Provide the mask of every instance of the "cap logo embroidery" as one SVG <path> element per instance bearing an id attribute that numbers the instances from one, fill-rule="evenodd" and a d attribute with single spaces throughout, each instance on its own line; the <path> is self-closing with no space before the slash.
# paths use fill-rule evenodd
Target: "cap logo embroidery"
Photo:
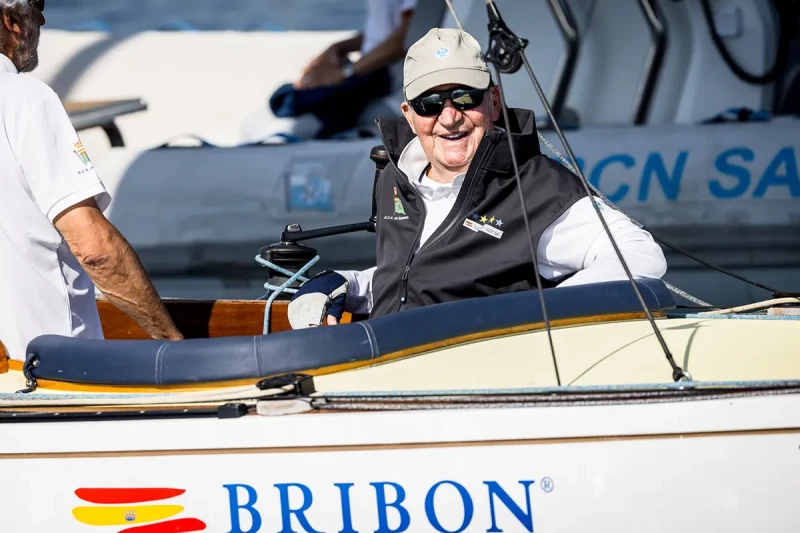
<path id="1" fill-rule="evenodd" d="M 438 59 L 444 59 L 450 56 L 450 51 L 448 48 L 442 47 L 437 50 L 435 54 Z"/>

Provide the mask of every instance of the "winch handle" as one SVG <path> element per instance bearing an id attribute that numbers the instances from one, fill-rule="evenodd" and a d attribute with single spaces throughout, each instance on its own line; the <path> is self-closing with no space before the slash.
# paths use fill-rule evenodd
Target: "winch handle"
<path id="1" fill-rule="evenodd" d="M 376 167 L 373 185 L 372 196 L 372 208 L 370 220 L 373 226 L 373 230 L 374 232 L 377 221 L 377 182 L 382 172 L 389 162 L 388 152 L 383 145 L 379 145 L 372 148 L 369 157 L 375 163 Z"/>

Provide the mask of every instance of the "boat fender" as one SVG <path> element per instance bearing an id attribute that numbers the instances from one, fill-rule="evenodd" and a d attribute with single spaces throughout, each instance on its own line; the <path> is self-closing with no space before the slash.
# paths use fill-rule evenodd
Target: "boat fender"
<path id="1" fill-rule="evenodd" d="M 333 316 L 340 322 L 344 311 L 348 282 L 342 275 L 330 270 L 325 270 L 304 283 L 293 297 L 288 306 L 288 318 L 293 330 L 321 326 L 326 316 Z"/>

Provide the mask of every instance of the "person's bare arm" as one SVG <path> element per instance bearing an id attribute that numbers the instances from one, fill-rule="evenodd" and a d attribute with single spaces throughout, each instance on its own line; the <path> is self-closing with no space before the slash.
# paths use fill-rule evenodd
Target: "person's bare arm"
<path id="1" fill-rule="evenodd" d="M 363 43 L 363 33 L 357 33 L 352 37 L 334 44 L 330 48 L 334 50 L 341 58 L 350 53 L 359 51 Z"/>
<path id="2" fill-rule="evenodd" d="M 305 89 L 315 86 L 314 82 L 318 71 L 323 71 L 332 69 L 338 72 L 343 66 L 345 57 L 350 53 L 360 50 L 363 40 L 363 34 L 359 33 L 352 37 L 342 41 L 337 42 L 331 45 L 307 64 L 300 74 L 294 85 L 296 88 Z"/>
<path id="3" fill-rule="evenodd" d="M 406 53 L 405 43 L 407 34 L 414 12 L 413 10 L 405 10 L 402 15 L 402 20 L 397 29 L 375 48 L 363 56 L 355 63 L 353 71 L 355 75 L 363 75 L 388 66 L 404 57 Z"/>
<path id="4" fill-rule="evenodd" d="M 53 222 L 62 235 L 70 249 L 99 290 L 117 307 L 139 324 L 148 334 L 157 339 L 179 340 L 183 338 L 162 303 L 135 251 L 99 209 L 94 199 L 90 198 L 74 205 L 57 216 Z"/>

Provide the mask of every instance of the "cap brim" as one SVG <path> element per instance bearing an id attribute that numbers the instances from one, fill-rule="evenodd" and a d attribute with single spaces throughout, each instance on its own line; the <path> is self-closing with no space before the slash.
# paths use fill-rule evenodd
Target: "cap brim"
<path id="1" fill-rule="evenodd" d="M 405 95 L 408 100 L 414 99 L 423 93 L 435 87 L 442 85 L 457 84 L 475 88 L 487 88 L 490 81 L 490 73 L 486 70 L 462 68 L 453 68 L 434 72 L 424 75 L 408 84 L 405 89 Z"/>

